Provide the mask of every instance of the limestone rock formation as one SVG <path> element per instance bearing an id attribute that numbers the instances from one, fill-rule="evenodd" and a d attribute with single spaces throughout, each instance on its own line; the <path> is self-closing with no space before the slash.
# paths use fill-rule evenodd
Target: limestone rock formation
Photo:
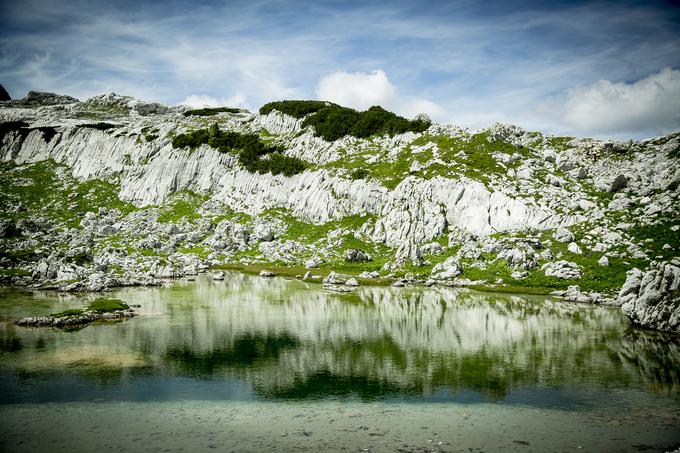
<path id="1" fill-rule="evenodd" d="M 646 272 L 634 269 L 628 272 L 626 281 L 619 293 L 618 300 L 624 312 L 631 320 L 635 324 L 645 327 L 677 333 L 680 333 L 680 263 L 676 262 L 659 263 Z"/>

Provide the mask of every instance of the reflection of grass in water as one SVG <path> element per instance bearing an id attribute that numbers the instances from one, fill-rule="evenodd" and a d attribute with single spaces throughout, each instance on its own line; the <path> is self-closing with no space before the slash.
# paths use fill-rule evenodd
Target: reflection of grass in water
<path id="1" fill-rule="evenodd" d="M 92 372 L 99 372 L 105 369 L 122 369 L 143 367 L 148 364 L 140 353 L 131 351 L 112 351 L 110 347 L 89 345 L 80 345 L 78 346 L 60 347 L 55 350 L 41 352 L 28 359 L 23 361 L 19 364 L 20 368 L 27 372 L 44 371 L 62 368 L 69 368 L 84 371 L 89 368 Z"/>

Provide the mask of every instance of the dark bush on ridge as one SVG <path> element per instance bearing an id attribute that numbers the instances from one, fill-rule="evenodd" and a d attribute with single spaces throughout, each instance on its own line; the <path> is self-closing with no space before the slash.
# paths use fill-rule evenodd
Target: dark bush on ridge
<path id="1" fill-rule="evenodd" d="M 237 108 L 223 107 L 218 107 L 216 108 L 205 108 L 188 110 L 182 113 L 185 117 L 192 116 L 213 116 L 219 113 L 225 112 L 228 113 L 238 113 L 243 110 Z"/>
<path id="2" fill-rule="evenodd" d="M 426 117 L 421 117 L 411 120 L 401 117 L 378 106 L 374 106 L 363 112 L 324 101 L 285 100 L 267 103 L 259 109 L 259 113 L 264 115 L 276 110 L 299 119 L 309 115 L 303 122 L 302 126 L 313 126 L 316 135 L 329 141 L 333 141 L 348 135 L 360 138 L 366 138 L 377 134 L 381 135 L 386 134 L 391 136 L 409 131 L 416 132 L 423 132 L 431 125 L 431 121 Z"/>
<path id="3" fill-rule="evenodd" d="M 260 114 L 265 115 L 269 113 L 273 110 L 276 110 L 280 112 L 299 119 L 311 113 L 315 113 L 325 107 L 335 105 L 325 101 L 299 100 L 286 100 L 282 101 L 277 101 L 268 103 L 262 106 L 259 111 Z"/>
<path id="4" fill-rule="evenodd" d="M 308 117 L 303 121 L 302 126 L 314 126 L 315 134 L 329 141 L 333 141 L 348 135 L 360 138 L 366 138 L 376 134 L 381 135 L 386 134 L 391 136 L 407 132 L 423 132 L 431 125 L 430 121 L 425 119 L 408 120 L 384 109 L 379 106 L 374 106 L 363 112 L 339 106 L 329 106 Z"/>
<path id="5" fill-rule="evenodd" d="M 96 123 L 84 124 L 78 125 L 78 127 L 83 128 L 89 128 L 104 131 L 116 128 L 119 126 L 113 124 L 102 122 L 98 122 Z"/>
<path id="6" fill-rule="evenodd" d="M 258 135 L 252 134 L 242 134 L 235 132 L 221 132 L 217 124 L 213 124 L 209 129 L 201 129 L 185 134 L 181 134 L 173 138 L 172 142 L 173 148 L 182 148 L 187 147 L 194 149 L 202 144 L 207 144 L 221 152 L 230 152 L 238 155 L 239 163 L 250 172 L 281 174 L 289 176 L 303 172 L 306 167 L 306 163 L 299 159 L 282 154 L 283 149 L 277 146 L 268 145 L 260 140 Z M 263 155 L 268 157 L 262 159 Z"/>
<path id="7" fill-rule="evenodd" d="M 369 171 L 366 169 L 357 169 L 351 173 L 350 178 L 354 180 L 364 179 L 369 176 Z"/>

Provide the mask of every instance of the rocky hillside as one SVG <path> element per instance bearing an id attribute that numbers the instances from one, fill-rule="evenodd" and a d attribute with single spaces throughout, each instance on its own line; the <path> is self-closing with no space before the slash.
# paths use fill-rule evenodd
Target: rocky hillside
<path id="1" fill-rule="evenodd" d="M 435 284 L 542 293 L 553 291 L 578 302 L 620 303 L 635 323 L 680 333 L 680 133 L 641 142 L 613 142 L 579 138 L 546 136 L 501 123 L 476 133 L 452 126 L 409 121 L 379 109 L 371 110 L 372 117 L 325 103 L 267 104 L 259 114 L 231 108 L 191 110 L 107 94 L 81 102 L 71 97 L 31 92 L 25 99 L 0 102 L 1 242 L 0 268 L 6 284 L 97 291 L 120 285 L 157 284 L 159 279 L 183 276 L 220 266 L 258 272 L 264 270 L 331 283 L 338 291 L 343 283 Z M 370 136 L 376 121 L 384 127 Z"/>

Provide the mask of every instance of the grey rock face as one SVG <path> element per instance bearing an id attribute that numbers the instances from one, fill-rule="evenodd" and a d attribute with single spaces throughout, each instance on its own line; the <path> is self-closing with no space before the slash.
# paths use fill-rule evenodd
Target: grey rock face
<path id="1" fill-rule="evenodd" d="M 618 300 L 624 312 L 634 324 L 649 328 L 677 333 L 680 333 L 680 267 L 675 263 L 662 263 L 644 273 L 638 269 L 634 269 L 628 272 L 626 281 L 619 293 Z"/>
<path id="2" fill-rule="evenodd" d="M 13 106 L 22 107 L 34 107 L 67 104 L 72 104 L 80 101 L 79 100 L 70 96 L 54 94 L 45 92 L 29 91 L 27 95 L 22 99 L 9 101 Z"/>

